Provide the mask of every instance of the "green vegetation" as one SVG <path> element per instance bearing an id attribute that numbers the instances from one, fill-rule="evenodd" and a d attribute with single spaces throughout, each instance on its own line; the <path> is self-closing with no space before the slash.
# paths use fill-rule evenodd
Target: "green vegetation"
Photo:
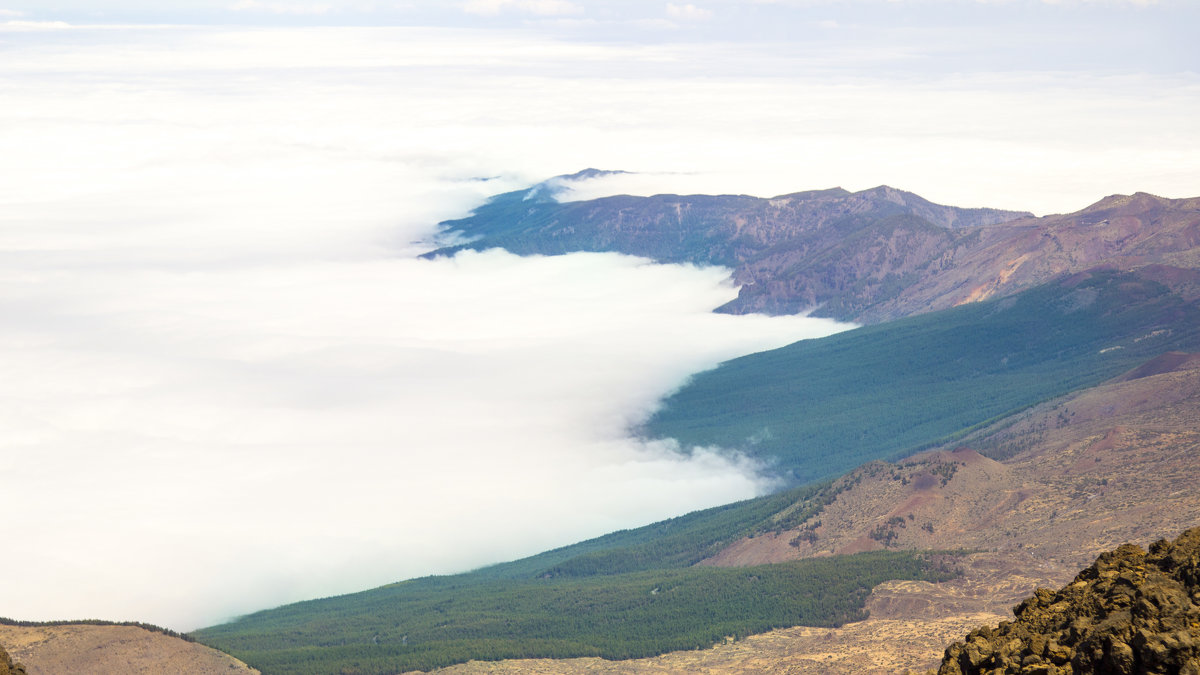
<path id="1" fill-rule="evenodd" d="M 652 258 L 661 262 L 685 262 L 734 266 L 739 262 L 734 253 L 737 246 L 746 242 L 726 241 L 724 236 L 731 214 L 765 208 L 766 200 L 745 196 L 721 196 L 693 195 L 685 198 L 693 208 L 676 217 L 674 205 L 682 198 L 670 194 L 651 197 L 615 196 L 581 202 L 558 203 L 547 194 L 522 190 L 495 196 L 465 219 L 443 223 L 443 227 L 469 238 L 468 242 L 442 248 L 425 256 L 451 255 L 462 250 L 480 250 L 499 247 L 521 255 L 558 255 L 575 252 L 600 252 L 615 251 Z M 638 222 L 637 227 L 613 227 L 623 215 Z"/>
<path id="2" fill-rule="evenodd" d="M 744 536 L 785 529 L 796 516 L 816 513 L 838 493 L 827 484 L 819 484 L 700 511 L 630 530 L 624 530 L 513 562 L 488 567 L 473 573 L 485 578 L 574 577 L 625 573 L 645 570 L 687 567 L 713 555 L 723 548 Z"/>
<path id="3" fill-rule="evenodd" d="M 81 625 L 102 626 L 123 626 L 140 628 L 150 632 L 162 633 L 167 636 L 181 639 L 187 641 L 195 641 L 190 635 L 177 632 L 173 630 L 152 624 L 132 621 L 117 622 L 97 619 L 64 620 L 50 621 L 34 621 L 16 620 L 5 617 L 0 617 L 0 625 L 23 627 L 43 627 Z"/>
<path id="4" fill-rule="evenodd" d="M 833 626 L 865 618 L 864 603 L 871 588 L 888 579 L 946 580 L 954 573 L 937 557 L 906 552 L 875 552 L 746 568 L 695 567 L 577 578 L 490 579 L 472 575 L 418 579 L 362 593 L 306 602 L 247 616 L 234 623 L 198 631 L 194 637 L 269 673 L 394 673 L 414 669 L 428 669 L 473 659 L 598 656 L 613 659 L 645 657 L 675 650 L 707 647 L 726 639 L 793 625 Z"/>
<path id="5" fill-rule="evenodd" d="M 779 472 L 799 483 L 828 478 L 875 459 L 895 459 L 963 435 L 974 428 L 1037 403 L 1103 381 L 1170 349 L 1200 349 L 1200 310 L 1158 284 L 1131 274 L 1107 271 L 1083 274 L 1003 299 L 866 327 L 733 360 L 697 377 L 670 398 L 642 430 L 647 436 L 676 438 L 686 445 L 734 447 L 773 464 Z"/>

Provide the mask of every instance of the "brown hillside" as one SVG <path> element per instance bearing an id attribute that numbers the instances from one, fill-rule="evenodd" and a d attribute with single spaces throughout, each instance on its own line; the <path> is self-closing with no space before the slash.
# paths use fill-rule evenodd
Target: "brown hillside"
<path id="1" fill-rule="evenodd" d="M 1156 280 L 1175 288 L 1182 285 L 1200 289 L 1194 270 L 1200 269 L 1200 198 L 1170 199 L 1139 193 L 1127 196 L 1114 194 L 1077 213 L 1028 219 L 978 228 L 978 241 L 955 250 L 939 269 L 904 289 L 897 297 L 868 310 L 862 319 L 882 320 L 1011 294 L 1041 284 L 1057 276 L 1104 265 L 1123 270 L 1163 265 L 1182 269 Z"/>
<path id="2" fill-rule="evenodd" d="M 190 675 L 228 675 L 257 672 L 231 656 L 202 645 L 133 626 L 117 626 L 69 624 L 64 625 L 27 627 L 0 625 L 0 644 L 17 660 L 23 663 L 29 675 L 60 675 L 72 673 L 86 673 L 90 675 L 160 675 L 164 673 L 186 673 Z"/>
<path id="3" fill-rule="evenodd" d="M 576 251 L 616 251 L 666 262 L 713 264 L 731 267 L 740 295 L 717 310 L 732 313 L 790 314 L 804 311 L 845 320 L 874 323 L 1018 292 L 1066 274 L 1103 266 L 1125 271 L 1161 264 L 1187 270 L 1200 270 L 1200 198 L 1167 199 L 1143 193 L 1110 196 L 1076 213 L 1036 218 L 1027 213 L 992 209 L 966 209 L 936 204 L 903 190 L 882 186 L 853 193 L 839 188 L 792 193 L 765 199 L 741 195 L 657 195 L 649 197 L 615 196 L 580 202 L 557 203 L 541 188 L 500 195 L 475 210 L 470 217 L 440 224 L 469 242 L 438 249 L 427 256 L 448 255 L 462 249 L 505 248 L 516 253 L 553 255 Z"/>
<path id="4" fill-rule="evenodd" d="M 1148 541 L 1200 522 L 1200 485 L 1193 480 L 1200 465 L 1200 358 L 1168 354 L 1104 385 L 1031 410 L 1005 426 L 982 431 L 966 441 L 969 447 L 925 453 L 896 464 L 872 463 L 841 479 L 853 486 L 801 527 L 777 536 L 741 540 L 708 561 L 712 565 L 736 565 L 883 548 L 964 548 L 1027 553 L 1057 569 L 1075 570 L 1100 552 L 1125 541 Z M 816 536 L 799 537 L 809 527 Z"/>

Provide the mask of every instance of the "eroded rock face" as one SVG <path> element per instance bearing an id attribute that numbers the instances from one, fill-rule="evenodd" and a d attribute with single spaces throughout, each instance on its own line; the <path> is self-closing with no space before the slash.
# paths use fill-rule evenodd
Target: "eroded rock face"
<path id="1" fill-rule="evenodd" d="M 20 664 L 15 664 L 7 652 L 2 648 L 0 648 L 0 675 L 26 675 L 26 669 Z"/>
<path id="2" fill-rule="evenodd" d="M 1071 584 L 1056 592 L 1043 588 L 1013 609 L 1017 620 L 979 629 L 947 649 L 938 675 L 989 674 L 1053 675 L 1071 673 L 1127 675 L 1146 673 L 1200 675 L 1200 527 L 1190 529 L 1173 542 L 1162 540 L 1152 545 L 1148 553 L 1128 543 L 1100 556 L 1094 564 L 1080 573 Z"/>

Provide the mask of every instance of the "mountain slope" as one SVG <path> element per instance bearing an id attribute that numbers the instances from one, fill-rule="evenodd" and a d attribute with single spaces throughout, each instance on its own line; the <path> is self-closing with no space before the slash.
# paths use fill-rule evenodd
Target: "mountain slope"
<path id="1" fill-rule="evenodd" d="M 706 567 L 779 562 L 779 558 L 749 559 L 746 547 L 784 548 L 791 560 L 809 557 L 841 535 L 827 535 L 816 520 L 854 540 L 837 552 L 889 547 L 898 541 L 887 528 L 915 532 L 923 522 L 901 529 L 892 514 L 863 534 L 866 518 L 843 523 L 845 504 L 861 502 L 864 491 L 885 479 L 877 468 L 828 485 L 817 485 L 693 514 L 464 575 L 417 580 L 349 596 L 297 604 L 248 616 L 234 623 L 197 632 L 197 637 L 272 672 L 325 672 L 339 664 L 355 664 L 365 672 L 388 672 L 388 667 L 429 667 L 467 660 L 538 656 L 598 655 L 624 658 L 720 641 L 722 635 L 760 632 L 773 626 L 847 619 L 821 619 L 782 605 L 776 614 L 766 599 L 797 583 L 782 570 L 766 568 L 750 573 L 764 584 L 744 589 L 746 575 L 706 576 Z M 1197 342 L 1200 322 L 1195 308 L 1162 285 L 1128 274 L 1097 270 L 1006 301 L 983 303 L 949 313 L 971 321 L 950 320 L 940 315 L 912 318 L 896 336 L 887 325 L 862 329 L 871 340 L 838 353 L 896 361 L 903 347 L 918 369 L 932 369 L 927 387 L 956 386 L 948 399 L 999 400 L 1004 409 L 1027 406 L 1064 387 L 1077 387 L 1105 368 L 1134 368 L 1133 359 L 1155 354 L 1166 345 Z M 894 409 L 900 396 L 940 402 L 919 387 L 902 388 L 883 398 L 861 394 L 881 381 L 876 368 L 866 370 L 867 384 L 849 379 L 869 420 L 913 418 L 910 412 Z M 905 468 L 911 485 L 924 488 L 934 475 L 957 481 L 974 474 L 943 457 L 922 468 Z M 926 331 L 957 325 L 972 345 L 987 355 L 988 369 L 957 353 L 952 340 L 929 340 Z M 707 588 L 706 594 L 682 594 L 683 604 L 655 609 L 640 603 L 647 598 L 668 601 L 653 590 L 671 588 Z M 1142 365 L 1135 383 L 1149 382 L 1189 360 L 1165 357 L 1162 363 Z M 857 563 L 848 558 L 835 566 L 856 580 L 854 588 L 868 588 L 887 577 L 871 577 L 870 564 L 851 574 Z M 996 385 L 1015 389 L 1023 377 L 1054 382 L 1051 390 L 1027 385 L 1023 400 L 997 394 Z M 910 441 L 929 445 L 944 435 L 941 425 L 915 424 Z M 1005 352 L 1007 326 L 1010 319 L 1033 327 L 1021 334 L 1023 348 Z M 564 620 L 582 611 L 571 603 L 582 597 L 589 610 L 584 624 Z M 964 545 L 964 538 L 922 540 L 934 549 L 940 544 Z M 742 384 L 751 392 L 760 384 L 758 375 L 742 373 Z M 915 560 L 889 560 L 893 575 Z M 768 370 L 794 374 L 773 361 Z M 820 418 L 829 412 L 810 408 L 806 412 Z M 989 477 L 989 465 L 981 458 L 977 463 Z M 952 364 L 951 372 L 935 368 L 938 363 Z M 998 479 L 991 482 L 999 489 L 1010 482 Z M 746 615 L 747 604 L 762 608 Z M 610 634 L 605 626 L 626 627 Z M 869 535 L 882 526 L 877 539 Z"/>
<path id="2" fill-rule="evenodd" d="M 187 673 L 191 675 L 246 675 L 259 672 L 232 657 L 211 648 L 173 636 L 131 625 L 71 623 L 51 624 L 42 623 L 26 625 L 0 624 L 0 642 L 15 658 L 23 663 L 29 675 L 58 675 L 66 673 L 86 673 L 90 675 L 156 675 L 162 673 Z M 0 657 L 0 674 L 4 673 Z"/>
<path id="3" fill-rule="evenodd" d="M 835 629 L 792 628 L 774 631 L 703 651 L 676 652 L 649 659 L 615 662 L 583 659 L 464 664 L 447 671 L 459 674 L 536 672 L 624 674 L 682 672 L 758 673 L 770 670 L 812 674 L 894 673 L 936 667 L 946 645 L 978 626 L 1013 619 L 1009 609 L 1039 587 L 1062 585 L 1098 554 L 1127 541 L 1148 543 L 1200 522 L 1200 489 L 1194 479 L 1200 464 L 1200 354 L 1167 353 L 1097 386 L 1031 409 L 981 430 L 964 441 L 989 456 L 967 448 L 935 450 L 895 464 L 875 463 L 834 482 L 843 488 L 817 514 L 790 522 L 786 528 L 740 539 L 706 564 L 751 565 L 858 550 L 962 546 L 987 552 L 968 555 L 961 578 L 942 583 L 890 582 L 877 587 L 867 601 L 868 620 Z"/>
<path id="4" fill-rule="evenodd" d="M 427 255 L 447 255 L 461 250 L 501 247 L 520 254 L 559 254 L 577 251 L 617 251 L 662 261 L 721 265 L 736 269 L 735 280 L 745 286 L 740 297 L 724 309 L 733 312 L 793 313 L 821 305 L 823 314 L 845 319 L 856 317 L 864 308 L 895 296 L 900 289 L 939 268 L 941 259 L 976 238 L 972 228 L 1019 218 L 1030 214 L 992 209 L 966 209 L 934 204 L 914 194 L 884 186 L 855 193 L 839 189 L 802 192 L 766 199 L 740 195 L 659 195 L 651 197 L 614 196 L 585 202 L 555 202 L 555 186 L 578 175 L 495 197 L 464 219 L 442 223 L 444 229 L 465 242 L 445 247 Z"/>
<path id="5" fill-rule="evenodd" d="M 1200 349 L 1200 306 L 1141 274 L 1096 270 L 1080 273 L 1013 296 L 850 331 L 728 361 L 712 371 L 699 374 L 668 399 L 642 430 L 647 436 L 678 438 L 684 445 L 734 448 L 770 463 L 775 472 L 801 482 L 832 477 L 871 460 L 905 455 L 1023 407 L 1099 382 L 1169 349 Z"/>
<path id="6" fill-rule="evenodd" d="M 720 565 L 754 564 L 873 549 L 921 549 L 954 546 L 1032 556 L 1058 570 L 1076 570 L 1098 553 L 1127 541 L 1144 541 L 1182 530 L 1200 521 L 1200 488 L 1194 479 L 1200 465 L 1200 354 L 1166 353 L 1102 384 L 1035 407 L 990 425 L 959 441 L 959 446 L 923 453 L 894 464 L 879 462 L 864 466 L 833 483 L 843 487 L 821 511 L 775 535 L 741 539 L 705 562 Z"/>
<path id="7" fill-rule="evenodd" d="M 643 657 L 674 650 L 708 647 L 725 639 L 792 625 L 834 626 L 866 617 L 861 608 L 872 587 L 888 579 L 942 580 L 952 575 L 936 560 L 906 552 L 875 553 L 739 569 L 700 567 L 578 578 L 530 578 L 522 580 L 489 580 L 467 575 L 415 580 L 357 594 L 307 602 L 258 613 L 196 634 L 199 638 L 270 673 L 389 673 L 442 666 L 474 659 L 599 656 L 610 660 Z"/>
<path id="8" fill-rule="evenodd" d="M 649 197 L 618 196 L 579 202 L 557 203 L 563 185 L 594 174 L 583 172 L 494 198 L 469 217 L 441 224 L 459 242 L 428 254 L 443 255 L 467 248 L 502 247 L 521 254 L 560 254 L 575 251 L 617 251 L 662 261 L 722 265 L 734 269 L 734 281 L 741 286 L 738 298 L 721 308 L 720 312 L 785 314 L 813 310 L 816 315 L 873 323 L 1006 295 L 1045 283 L 1055 277 L 1104 265 L 1127 271 L 1154 264 L 1200 269 L 1200 199 L 1167 199 L 1143 193 L 1110 196 L 1076 213 L 1033 218 L 1031 214 L 993 209 L 964 209 L 934 204 L 914 194 L 884 186 L 855 193 L 839 189 L 802 192 L 765 199 L 746 196 L 660 195 Z"/>
<path id="9" fill-rule="evenodd" d="M 1176 268 L 1200 269 L 1200 198 L 1167 199 L 1143 193 L 1110 196 L 1076 213 L 1015 221 L 999 226 L 978 228 L 979 239 L 974 246 L 958 251 L 938 274 L 928 275 L 868 312 L 865 318 L 886 318 L 1003 296 L 1043 283 L 1057 275 L 1072 273 L 1103 264 L 1119 270 L 1139 270 L 1152 265 L 1165 265 Z"/>

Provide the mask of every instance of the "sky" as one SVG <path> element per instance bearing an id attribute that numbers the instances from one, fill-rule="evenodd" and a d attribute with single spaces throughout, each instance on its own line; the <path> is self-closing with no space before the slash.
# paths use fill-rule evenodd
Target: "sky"
<path id="1" fill-rule="evenodd" d="M 363 589 L 418 575 L 461 571 L 772 490 L 771 472 L 728 448 L 684 448 L 633 439 L 627 431 L 692 374 L 732 357 L 851 327 L 805 317 L 724 316 L 710 311 L 736 295 L 724 269 L 665 265 L 614 254 L 519 258 L 499 250 L 421 261 L 445 219 L 463 216 L 489 196 L 588 167 L 634 172 L 575 185 L 570 198 L 672 191 L 770 195 L 838 186 L 854 190 L 887 184 L 951 204 L 1069 213 L 1112 193 L 1200 194 L 1200 54 L 1187 30 L 1200 18 L 1193 3 L 1104 1 L 594 2 L 583 0 L 471 0 L 463 2 L 0 1 L 0 480 L 5 484 L 4 532 L 15 551 L 1 562 L 0 615 L 30 620 L 85 618 L 146 621 L 185 631 L 281 603 Z"/>

